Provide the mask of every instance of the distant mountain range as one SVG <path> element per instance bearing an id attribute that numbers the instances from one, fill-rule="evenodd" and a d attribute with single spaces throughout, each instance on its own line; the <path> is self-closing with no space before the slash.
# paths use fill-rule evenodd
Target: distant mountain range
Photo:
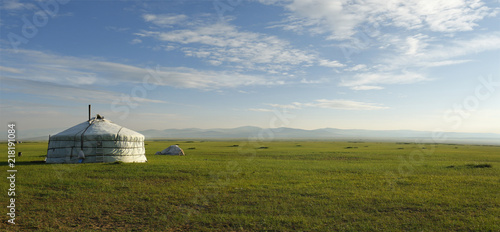
<path id="1" fill-rule="evenodd" d="M 386 141 L 428 142 L 447 143 L 464 143 L 494 145 L 500 145 L 500 134 L 490 133 L 464 133 L 448 132 L 440 134 L 427 131 L 399 130 L 376 130 L 342 129 L 329 128 L 310 130 L 287 128 L 270 128 L 266 129 L 257 127 L 246 126 L 242 127 L 227 129 L 199 129 L 195 128 L 179 129 L 151 130 L 139 131 L 149 139 L 233 139 L 238 140 L 251 138 L 273 140 L 273 139 L 282 140 L 286 139 L 305 140 L 347 140 Z"/>
<path id="2" fill-rule="evenodd" d="M 288 139 L 301 140 L 335 140 L 364 141 L 390 141 L 436 143 L 462 143 L 492 145 L 500 145 L 500 134 L 492 133 L 464 133 L 448 132 L 441 134 L 437 134 L 427 131 L 399 130 L 375 130 L 341 129 L 329 128 L 310 130 L 287 128 L 270 128 L 266 129 L 257 127 L 246 126 L 237 128 L 225 129 L 200 129 L 194 128 L 178 129 L 150 130 L 138 131 L 146 136 L 146 139 L 204 139 L 239 140 L 251 138 L 261 140 L 284 140 Z M 65 129 L 52 129 L 44 130 L 20 131 L 18 137 L 21 140 L 36 140 L 41 141 L 48 140 L 48 134 L 55 134 Z"/>

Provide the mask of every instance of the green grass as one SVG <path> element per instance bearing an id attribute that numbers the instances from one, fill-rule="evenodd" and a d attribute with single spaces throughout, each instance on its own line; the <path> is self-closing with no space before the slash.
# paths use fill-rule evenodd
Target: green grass
<path id="1" fill-rule="evenodd" d="M 4 173 L 0 186 L 4 193 L 0 194 L 0 206 L 4 220 L 0 228 L 16 231 L 33 230 L 45 231 L 94 230 L 175 231 L 346 231 L 500 231 L 500 146 L 447 145 L 437 144 L 286 141 L 267 142 L 233 141 L 148 141 L 146 147 L 148 163 L 140 164 L 115 163 L 101 164 L 44 164 L 31 162 L 44 159 L 47 143 L 25 143 L 17 145 L 17 151 L 22 151 L 24 156 L 16 158 L 16 226 L 7 224 L 8 183 L 7 178 L 7 144 L 0 144 L 2 153 L 0 173 Z M 178 144 L 186 151 L 186 156 L 155 156 L 154 153 L 172 144 Z"/>

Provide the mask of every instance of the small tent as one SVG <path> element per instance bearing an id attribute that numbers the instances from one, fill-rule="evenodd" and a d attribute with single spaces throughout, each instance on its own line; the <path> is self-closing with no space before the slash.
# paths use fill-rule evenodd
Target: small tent
<path id="1" fill-rule="evenodd" d="M 156 152 L 156 155 L 181 155 L 181 156 L 185 155 L 184 151 L 177 145 L 172 145 L 162 151 Z"/>
<path id="2" fill-rule="evenodd" d="M 78 153 L 82 150 L 85 156 L 83 163 L 116 162 L 114 161 L 129 162 L 147 162 L 145 154 L 144 139 L 144 135 L 113 123 L 98 114 L 97 116 L 61 132 L 55 135 L 49 137 L 46 163 L 78 163 Z"/>

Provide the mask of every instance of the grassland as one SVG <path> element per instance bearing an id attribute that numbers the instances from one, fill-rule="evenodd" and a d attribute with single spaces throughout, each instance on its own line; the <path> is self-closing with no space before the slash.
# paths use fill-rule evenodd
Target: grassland
<path id="1" fill-rule="evenodd" d="M 500 231 L 500 146 L 491 146 L 375 143 L 292 141 L 285 142 L 187 141 L 148 141 L 146 147 L 148 163 L 140 164 L 111 163 L 107 164 L 45 164 L 31 162 L 44 159 L 47 143 L 18 143 L 17 150 L 23 152 L 23 156 L 17 158 L 16 201 L 16 226 L 7 224 L 8 183 L 6 144 L 0 144 L 2 153 L 0 171 L 4 176 L 1 182 L 0 205 L 4 212 L 0 230 L 24 231 L 29 230 L 49 231 L 88 230 L 171 231 L 404 231 Z M 152 155 L 171 144 L 178 144 L 188 153 L 186 157 Z"/>

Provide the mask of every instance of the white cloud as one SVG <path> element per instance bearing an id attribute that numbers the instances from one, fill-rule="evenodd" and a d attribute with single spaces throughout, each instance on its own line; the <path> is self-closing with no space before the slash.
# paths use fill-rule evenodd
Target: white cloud
<path id="1" fill-rule="evenodd" d="M 265 104 L 275 108 L 288 109 L 300 109 L 300 106 L 303 104 L 296 102 L 294 102 L 294 103 L 286 105 L 276 104 Z"/>
<path id="2" fill-rule="evenodd" d="M 341 63 L 337 61 L 332 61 L 321 59 L 319 61 L 319 65 L 322 66 L 328 67 L 335 68 L 345 67 L 346 65 Z"/>
<path id="3" fill-rule="evenodd" d="M 187 25 L 185 29 L 162 31 L 144 31 L 135 34 L 144 37 L 152 37 L 162 42 L 183 45 L 180 49 L 186 56 L 199 58 L 215 66 L 226 65 L 245 70 L 256 70 L 271 73 L 277 73 L 287 71 L 302 66 L 306 67 L 314 64 L 329 67 L 341 67 L 346 66 L 340 62 L 321 59 L 315 54 L 310 52 L 295 48 L 287 41 L 274 36 L 258 33 L 246 31 L 241 31 L 236 27 L 225 22 L 218 22 L 216 23 L 204 23 Z M 147 20 L 155 15 L 149 15 Z"/>
<path id="4" fill-rule="evenodd" d="M 161 15 L 149 14 L 145 14 L 144 13 L 143 18 L 146 22 L 150 22 L 158 26 L 163 27 L 171 27 L 184 21 L 187 19 L 187 16 L 182 14 L 165 14 Z"/>
<path id="5" fill-rule="evenodd" d="M 377 90 L 384 89 L 383 87 L 379 86 L 363 85 L 357 85 L 355 86 L 351 86 L 351 89 L 356 90 Z"/>
<path id="6" fill-rule="evenodd" d="M 301 79 L 300 83 L 307 84 L 318 84 L 325 83 L 329 82 L 329 79 L 324 78 L 313 80 L 311 80 L 304 78 L 302 79 Z"/>
<path id="7" fill-rule="evenodd" d="M 15 68 L 6 67 L 2 66 L 0 66 L 0 73 L 3 72 L 7 72 L 19 74 L 23 72 L 23 70 Z"/>
<path id="8" fill-rule="evenodd" d="M 440 0 L 438 1 L 419 1 L 413 2 L 411 9 L 420 17 L 425 17 L 423 20 L 432 31 L 446 32 L 463 31 L 469 31 L 473 29 L 473 27 L 477 26 L 476 22 L 491 14 L 491 9 L 485 7 L 483 2 L 479 0 Z"/>
<path id="9" fill-rule="evenodd" d="M 406 38 L 400 38 L 400 36 L 389 35 L 388 37 L 392 36 L 393 43 L 396 47 L 396 49 L 399 49 L 401 53 L 407 56 L 411 57 L 419 54 L 423 51 L 428 47 L 430 41 L 432 41 L 432 39 L 428 36 L 420 33 L 415 35 L 410 36 L 406 36 Z"/>
<path id="10" fill-rule="evenodd" d="M 199 26 L 192 29 L 177 30 L 162 32 L 143 32 L 141 35 L 153 37 L 163 42 L 184 44 L 182 50 L 186 56 L 196 57 L 205 60 L 211 64 L 216 66 L 226 64 L 245 67 L 245 69 L 265 71 L 269 72 L 274 71 L 283 71 L 291 69 L 294 65 L 305 65 L 310 64 L 316 60 L 315 55 L 309 53 L 292 47 L 289 43 L 274 36 L 270 36 L 258 33 L 238 31 L 236 27 L 223 23 L 215 23 L 217 24 Z"/>
<path id="11" fill-rule="evenodd" d="M 274 111 L 270 109 L 258 108 L 252 108 L 248 109 L 249 111 L 262 112 L 272 112 Z"/>
<path id="12" fill-rule="evenodd" d="M 360 2 L 328 0 L 296 0 L 285 2 L 286 7 L 291 11 L 287 24 L 293 26 L 294 31 L 309 31 L 314 34 L 324 34 L 331 39 L 347 40 L 334 44 L 347 51 L 342 50 L 347 59 L 353 54 L 371 48 L 378 48 L 372 59 L 366 63 L 348 67 L 344 65 L 342 71 L 355 72 L 354 76 L 345 76 L 338 85 L 357 90 L 372 90 L 383 89 L 384 85 L 395 84 L 409 84 L 427 80 L 426 73 L 428 68 L 466 63 L 472 61 L 468 56 L 488 51 L 500 50 L 500 34 L 496 32 L 479 31 L 474 34 L 466 34 L 460 38 L 453 35 L 457 32 L 473 30 L 482 18 L 495 16 L 499 8 L 491 9 L 487 7 L 480 0 L 422 1 L 403 1 L 399 0 L 386 2 L 370 0 Z M 406 33 L 390 33 L 389 27 L 398 27 L 406 29 Z M 430 31 L 445 33 L 448 36 L 440 37 Z M 342 24 L 343 20 L 352 19 L 354 24 Z M 318 64 L 328 64 L 319 60 Z M 380 33 L 383 29 L 387 33 Z M 412 70 L 402 72 L 401 70 Z"/>
<path id="13" fill-rule="evenodd" d="M 363 102 L 349 100 L 339 99 L 319 99 L 312 102 L 306 103 L 294 102 L 290 104 L 264 104 L 270 106 L 274 108 L 278 108 L 288 110 L 295 110 L 302 109 L 306 107 L 321 108 L 327 109 L 344 110 L 374 110 L 387 109 L 389 108 L 379 104 Z M 267 112 L 271 112 L 271 109 L 253 109 L 253 111 Z"/>
<path id="14" fill-rule="evenodd" d="M 311 28 L 311 32 L 316 33 L 324 33 L 331 32 L 330 38 L 335 39 L 345 39 L 350 37 L 355 34 L 355 27 L 361 23 L 363 19 L 359 17 L 341 1 L 333 0 L 294 0 L 285 7 L 296 15 L 293 15 L 301 21 L 294 20 L 295 18 L 291 18 L 295 22 Z"/>
<path id="15" fill-rule="evenodd" d="M 435 67 L 451 65 L 461 64 L 464 63 L 470 62 L 473 60 L 445 60 L 443 61 L 435 61 L 425 62 L 424 66 L 427 67 Z"/>
<path id="16" fill-rule="evenodd" d="M 389 73 L 372 73 L 374 72 L 366 73 L 360 73 L 353 76 L 349 78 L 345 78 L 341 81 L 340 86 L 350 87 L 351 89 L 358 90 L 362 90 L 383 89 L 378 85 L 395 84 L 408 84 L 423 81 L 428 79 L 422 75 L 417 73 L 409 72 L 406 71 L 399 74 Z"/>
<path id="17" fill-rule="evenodd" d="M 328 38 L 340 40 L 352 38 L 357 32 L 358 27 L 363 24 L 368 24 L 375 28 L 382 26 L 394 26 L 409 30 L 418 29 L 425 29 L 438 32 L 447 32 L 470 31 L 477 26 L 477 22 L 486 17 L 492 16 L 496 14 L 496 10 L 486 7 L 482 1 L 478 0 L 438 0 L 434 1 L 406 0 L 381 1 L 377 0 L 352 1 L 338 0 L 291 0 L 285 2 L 285 8 L 291 12 L 287 24 L 282 28 L 290 30 L 302 30 L 307 29 L 310 33 L 321 34 L 328 34 Z M 279 5 L 284 3 L 280 1 Z"/>
<path id="18" fill-rule="evenodd" d="M 395 47 L 394 52 L 389 54 L 385 54 L 378 58 L 375 63 L 369 68 L 364 64 L 345 69 L 343 71 L 358 71 L 355 75 L 343 78 L 339 85 L 348 87 L 354 90 L 368 90 L 383 89 L 382 85 L 397 84 L 409 84 L 429 80 L 425 75 L 426 69 L 436 67 L 466 63 L 472 61 L 471 59 L 462 59 L 466 56 L 488 51 L 500 50 L 500 33 L 494 32 L 490 33 L 480 34 L 468 39 L 447 38 L 443 40 L 432 38 L 419 34 L 402 38 L 394 35 L 386 35 L 387 40 L 392 40 Z M 402 70 L 415 70 L 413 71 L 400 71 Z"/>
<path id="19" fill-rule="evenodd" d="M 407 55 L 411 55 L 415 54 L 418 50 L 419 46 L 419 40 L 413 37 L 408 37 L 407 39 L 408 47 L 408 51 L 406 53 Z"/>
<path id="20" fill-rule="evenodd" d="M 500 49 L 500 33 L 495 32 L 489 33 L 481 34 L 469 39 L 457 39 L 449 41 L 443 45 L 436 45 L 418 55 L 423 59 L 426 60 L 444 60 L 458 57 L 471 54 L 476 54 L 481 52 L 488 51 L 496 50 Z"/>
<path id="21" fill-rule="evenodd" d="M 344 69 L 346 71 L 363 71 L 367 69 L 367 65 L 363 64 L 359 64 L 357 65 L 356 65 L 352 67 Z"/>
<path id="22" fill-rule="evenodd" d="M 393 37 L 394 44 L 399 51 L 395 53 L 379 59 L 378 72 L 388 72 L 411 67 L 420 68 L 425 68 L 449 65 L 459 64 L 471 61 L 470 59 L 459 59 L 462 57 L 488 51 L 500 50 L 500 33 L 494 32 L 490 33 L 480 34 L 473 37 L 465 39 L 447 38 L 443 40 L 438 40 L 435 38 L 429 38 L 420 34 L 412 37 L 407 37 L 405 41 Z"/>
<path id="23" fill-rule="evenodd" d="M 143 42 L 141 39 L 138 39 L 136 38 L 134 39 L 129 43 L 134 44 L 139 44 Z"/>
<path id="24" fill-rule="evenodd" d="M 0 77 L 3 85 L 2 88 L 2 92 L 9 92 L 14 91 L 17 93 L 21 93 L 29 95 L 33 95 L 50 99 L 59 100 L 63 99 L 67 101 L 81 102 L 86 103 L 91 102 L 108 104 L 113 102 L 117 99 L 121 99 L 121 94 L 117 92 L 100 90 L 89 88 L 84 88 L 50 83 L 41 81 Z M 164 101 L 139 97 L 134 97 L 134 102 L 147 103 L 165 103 Z"/>
<path id="25" fill-rule="evenodd" d="M 313 103 L 308 103 L 304 104 L 305 106 L 314 107 L 333 109 L 342 110 L 373 110 L 386 109 L 389 107 L 382 106 L 378 104 L 362 102 L 347 100 L 336 100 L 320 99 L 318 100 L 317 100 Z"/>
<path id="26" fill-rule="evenodd" d="M 105 29 L 110 31 L 117 32 L 124 32 L 130 30 L 130 28 L 120 27 L 110 26 L 106 26 Z"/>
<path id="27" fill-rule="evenodd" d="M 3 68 L 5 70 L 15 71 L 10 73 L 1 73 L 6 77 L 36 81 L 40 81 L 63 85 L 75 86 L 90 85 L 108 86 L 122 84 L 134 84 L 168 86 L 183 88 L 192 88 L 210 90 L 222 88 L 233 88 L 241 86 L 258 85 L 281 85 L 285 82 L 278 78 L 242 74 L 235 72 L 213 71 L 198 70 L 180 67 L 164 67 L 158 66 L 151 68 L 146 67 L 144 68 L 125 64 L 53 54 L 30 50 L 20 50 L 0 49 L 5 60 Z M 15 72 L 22 69 L 24 72 Z"/>
<path id="28" fill-rule="evenodd" d="M 21 10 L 32 9 L 36 9 L 36 7 L 34 4 L 28 3 L 21 3 L 20 1 L 16 0 L 4 0 L 1 8 L 7 10 Z"/>

